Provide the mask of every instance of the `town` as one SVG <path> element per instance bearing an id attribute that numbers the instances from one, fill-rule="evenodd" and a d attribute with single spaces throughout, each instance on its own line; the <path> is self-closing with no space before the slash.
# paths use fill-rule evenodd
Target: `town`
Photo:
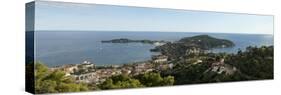
<path id="1" fill-rule="evenodd" d="M 75 78 L 76 82 L 80 83 L 81 82 L 86 83 L 90 83 L 99 84 L 103 82 L 109 77 L 116 75 L 124 74 L 133 76 L 136 75 L 146 73 L 146 72 L 157 71 L 168 69 L 172 69 L 173 65 L 172 63 L 168 63 L 168 57 L 164 55 L 156 55 L 152 57 L 152 60 L 145 61 L 141 62 L 131 63 L 133 64 L 112 65 L 109 65 L 97 66 L 93 63 L 89 61 L 85 61 L 79 64 L 70 64 L 66 65 L 58 66 L 51 68 L 50 67 L 51 71 L 60 70 L 64 71 L 66 74 L 66 76 L 70 76 L 74 78 Z"/>

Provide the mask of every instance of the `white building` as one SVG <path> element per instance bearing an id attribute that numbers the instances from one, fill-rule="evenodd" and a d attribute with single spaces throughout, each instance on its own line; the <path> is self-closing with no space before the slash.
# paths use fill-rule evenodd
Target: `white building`
<path id="1" fill-rule="evenodd" d="M 160 63 L 167 62 L 168 61 L 168 57 L 164 55 L 156 55 L 158 56 L 153 56 L 152 58 L 154 63 Z"/>

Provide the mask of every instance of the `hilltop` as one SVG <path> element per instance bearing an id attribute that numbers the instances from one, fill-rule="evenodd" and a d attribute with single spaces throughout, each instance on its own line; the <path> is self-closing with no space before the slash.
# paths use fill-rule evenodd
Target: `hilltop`
<path id="1" fill-rule="evenodd" d="M 224 39 L 220 39 L 212 37 L 208 35 L 197 35 L 199 36 L 187 37 L 183 38 L 178 41 L 180 43 L 182 43 L 188 45 L 193 45 L 198 47 L 202 49 L 207 49 L 218 48 L 222 48 L 233 47 L 235 45 L 232 41 Z"/>
<path id="2" fill-rule="evenodd" d="M 192 53 L 203 53 L 208 50 L 215 48 L 226 48 L 235 46 L 235 45 L 232 41 L 224 39 L 220 39 L 212 37 L 208 35 L 199 35 L 197 36 L 187 37 L 183 38 L 178 41 L 172 43 L 170 42 L 165 44 L 161 46 L 158 46 L 153 49 L 150 50 L 153 52 L 160 52 L 165 55 L 170 56 L 168 57 L 174 59 L 186 55 L 188 55 Z"/>

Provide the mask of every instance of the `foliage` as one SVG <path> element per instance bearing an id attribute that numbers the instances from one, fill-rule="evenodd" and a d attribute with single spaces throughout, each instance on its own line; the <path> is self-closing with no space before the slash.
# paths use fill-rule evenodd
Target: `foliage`
<path id="1" fill-rule="evenodd" d="M 203 63 L 201 64 L 194 64 L 194 65 L 190 63 L 179 63 L 174 66 L 174 68 L 170 71 L 163 71 L 162 74 L 166 75 L 170 75 L 175 77 L 175 84 L 177 85 L 181 84 L 185 84 L 200 83 L 201 81 L 202 74 L 204 74 L 204 72 L 208 69 L 208 65 Z"/>
<path id="2" fill-rule="evenodd" d="M 178 41 L 181 42 L 182 42 L 186 44 L 193 44 L 200 47 L 202 49 L 220 48 L 223 46 L 226 47 L 230 47 L 234 46 L 234 43 L 232 41 L 224 39 L 220 39 L 214 38 L 208 35 L 197 35 L 199 36 L 187 37 L 183 38 Z"/>
<path id="3" fill-rule="evenodd" d="M 132 88 L 143 87 L 143 86 L 139 81 L 139 80 L 134 79 L 130 77 L 127 75 L 120 75 L 116 76 L 112 76 L 112 77 L 107 79 L 106 81 L 99 85 L 99 88 L 102 89 L 112 89 L 127 88 Z"/>
<path id="4" fill-rule="evenodd" d="M 247 78 L 250 79 L 272 79 L 273 77 L 273 46 L 263 46 L 259 48 L 257 47 L 253 47 L 249 46 L 251 47 L 247 47 L 246 51 L 244 51 L 244 52 L 240 50 L 237 54 L 232 56 L 228 59 L 226 61 L 230 63 L 236 67 L 244 74 L 249 77 Z"/>
<path id="5" fill-rule="evenodd" d="M 140 80 L 140 82 L 144 85 L 148 87 L 159 86 L 173 85 L 174 81 L 174 77 L 173 76 L 161 77 L 160 73 L 157 73 L 151 72 L 149 73 L 141 74 L 135 77 L 136 79 Z"/>
<path id="6" fill-rule="evenodd" d="M 212 37 L 208 35 L 197 35 L 199 36 L 187 37 L 183 38 L 178 41 L 171 43 L 167 43 L 164 45 L 155 47 L 154 49 L 151 49 L 151 51 L 158 51 L 165 55 L 166 55 L 171 59 L 177 59 L 182 57 L 186 55 L 188 51 L 192 51 L 195 49 L 199 51 L 199 53 L 203 52 L 205 50 L 209 50 L 215 48 L 221 48 L 232 47 L 235 45 L 232 41 L 224 39 L 219 39 Z"/>
<path id="7" fill-rule="evenodd" d="M 88 89 L 88 87 L 84 84 L 79 84 L 75 83 L 75 81 L 70 77 L 65 76 L 65 73 L 61 71 L 51 71 L 47 69 L 49 68 L 42 63 L 38 62 L 35 65 L 35 93 L 50 93 L 67 92 L 72 92 L 83 91 L 87 91 Z"/>
<path id="8" fill-rule="evenodd" d="M 264 46 L 260 47 L 249 47 L 244 51 L 238 51 L 237 54 L 215 53 L 201 54 L 198 56 L 189 56 L 185 58 L 187 59 L 179 59 L 175 61 L 173 61 L 174 65 L 173 69 L 165 70 L 166 71 L 161 71 L 161 74 L 166 76 L 169 75 L 174 76 L 175 80 L 175 85 L 187 84 L 202 83 L 217 82 L 238 81 L 246 80 L 263 79 L 272 79 L 273 77 L 273 46 Z M 220 60 L 220 59 L 224 59 L 224 63 L 230 66 L 237 68 L 237 71 L 230 75 L 226 74 L 223 72 L 219 74 L 210 70 L 212 67 L 212 63 L 221 61 Z M 194 62 L 191 60 L 186 60 L 189 59 L 199 59 L 203 61 L 202 63 L 196 64 L 191 64 Z"/>
<path id="9" fill-rule="evenodd" d="M 113 76 L 107 79 L 106 81 L 99 85 L 99 88 L 102 89 L 112 89 L 129 88 L 148 87 L 158 86 L 173 85 L 174 81 L 174 77 L 170 76 L 165 77 L 161 77 L 159 73 L 155 73 L 152 72 L 148 73 L 142 74 L 135 76 L 121 75 Z"/>
<path id="10" fill-rule="evenodd" d="M 98 85 L 92 84 L 87 84 L 89 85 L 75 83 L 75 81 L 70 77 L 65 76 L 65 73 L 61 71 L 51 71 L 43 64 L 38 61 L 35 65 L 35 84 L 36 93 L 47 93 L 66 92 L 85 91 L 91 89 L 91 90 L 106 89 L 134 88 L 143 87 L 152 87 L 157 86 L 176 85 L 188 84 L 201 83 L 220 82 L 237 81 L 247 80 L 262 79 L 273 79 L 273 46 L 251 47 L 247 47 L 245 51 L 239 50 L 236 54 L 216 53 L 201 53 L 197 55 L 184 55 L 185 50 L 183 46 L 179 45 L 175 46 L 170 47 L 177 47 L 176 49 L 172 49 L 170 52 L 174 51 L 179 53 L 177 57 L 181 57 L 169 61 L 169 63 L 174 65 L 173 69 L 168 69 L 155 72 L 150 72 L 137 75 L 134 76 L 130 75 L 118 75 L 107 78 L 104 82 Z M 213 63 L 222 61 L 220 59 L 224 59 L 223 64 L 228 66 L 238 68 L 233 74 L 226 74 L 226 72 L 219 73 L 212 71 L 212 67 Z M 198 64 L 198 59 L 200 61 Z"/>

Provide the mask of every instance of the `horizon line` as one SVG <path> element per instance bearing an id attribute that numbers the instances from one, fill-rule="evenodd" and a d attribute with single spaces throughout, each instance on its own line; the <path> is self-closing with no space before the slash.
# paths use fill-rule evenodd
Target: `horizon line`
<path id="1" fill-rule="evenodd" d="M 199 31 L 201 32 L 189 31 L 157 31 L 153 30 L 155 31 L 151 30 L 144 31 L 128 30 L 26 30 L 26 32 L 31 31 L 39 31 L 37 32 L 42 31 L 51 31 L 49 32 L 54 31 L 55 31 L 59 32 L 57 31 L 66 32 L 66 31 L 73 32 L 83 32 L 81 31 L 86 32 L 158 32 L 162 33 L 160 32 L 169 33 L 173 32 L 176 33 L 205 33 L 220 34 L 218 33 L 227 34 L 249 34 L 264 35 L 274 35 L 274 31 L 272 34 L 268 33 L 269 34 L 265 33 L 236 33 L 230 32 L 232 33 L 226 32 L 207 32 Z"/>

